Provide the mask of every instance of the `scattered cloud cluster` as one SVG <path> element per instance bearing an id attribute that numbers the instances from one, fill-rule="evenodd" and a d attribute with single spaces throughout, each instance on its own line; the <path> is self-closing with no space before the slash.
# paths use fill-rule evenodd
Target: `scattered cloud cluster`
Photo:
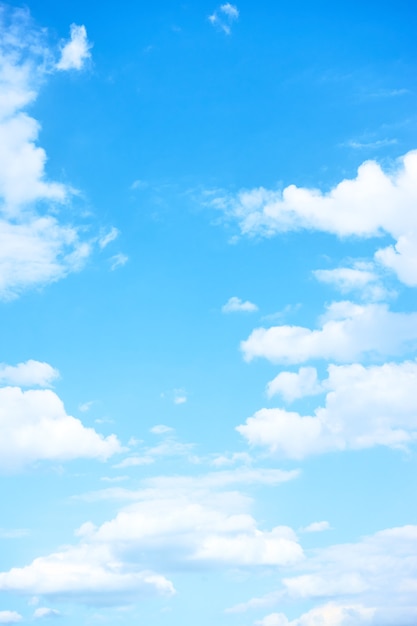
<path id="1" fill-rule="evenodd" d="M 320 328 L 313 330 L 305 327 L 285 325 L 254 329 L 248 339 L 240 344 L 245 360 L 250 361 L 256 357 L 263 357 L 274 363 L 301 363 L 314 359 L 323 359 L 341 362 L 350 362 L 366 356 L 396 356 L 414 348 L 417 343 L 417 313 L 399 313 L 390 311 L 386 304 L 380 303 L 359 305 L 349 300 L 331 303 L 320 320 Z"/>
<path id="2" fill-rule="evenodd" d="M 0 14 L 0 256 L 0 299 L 12 299 L 28 288 L 53 282 L 81 269 L 92 252 L 93 241 L 81 235 L 81 229 L 63 220 L 60 215 L 61 209 L 67 207 L 77 192 L 67 184 L 49 179 L 46 170 L 47 154 L 38 142 L 41 125 L 26 110 L 35 101 L 42 83 L 56 71 L 81 70 L 90 56 L 90 49 L 85 26 L 71 25 L 71 39 L 62 46 L 60 59 L 55 63 L 53 50 L 47 45 L 45 32 L 35 28 L 27 11 L 3 8 Z M 99 243 L 102 248 L 117 233 L 113 230 Z M 124 258 L 114 258 L 113 267 L 125 263 Z"/>
<path id="3" fill-rule="evenodd" d="M 59 377 L 59 372 L 47 363 L 33 360 L 29 360 L 15 366 L 11 366 L 6 364 L 0 364 L 0 384 L 16 385 L 20 386 L 29 387 L 33 386 L 48 387 Z"/>
<path id="4" fill-rule="evenodd" d="M 239 17 L 239 12 L 238 8 L 230 3 L 223 4 L 210 15 L 208 19 L 212 25 L 218 28 L 223 31 L 227 35 L 231 35 L 231 29 L 232 25 Z"/>
<path id="5" fill-rule="evenodd" d="M 314 189 L 302 188 L 291 185 L 280 191 L 266 189 L 262 187 L 216 198 L 211 204 L 223 211 L 228 218 L 236 220 L 243 235 L 269 237 L 286 231 L 305 230 L 326 232 L 342 238 L 354 236 L 366 239 L 390 234 L 395 243 L 377 250 L 374 257 L 375 263 L 393 272 L 402 283 L 409 286 L 417 286 L 417 219 L 415 209 L 417 198 L 417 151 L 410 151 L 397 162 L 396 166 L 385 172 L 376 161 L 367 161 L 359 167 L 356 178 L 343 180 L 327 193 Z"/>
<path id="6" fill-rule="evenodd" d="M 103 498 L 115 497 L 115 490 L 132 503 L 122 508 L 113 519 L 98 526 L 86 521 L 76 532 L 81 542 L 45 557 L 37 558 L 27 566 L 0 573 L 0 590 L 41 596 L 47 599 L 71 600 L 80 603 L 100 605 L 122 604 L 148 593 L 174 594 L 173 584 L 164 576 L 153 571 L 156 565 L 159 569 L 173 569 L 211 567 L 286 565 L 297 563 L 304 555 L 294 530 L 285 526 L 277 526 L 269 530 L 261 530 L 248 510 L 252 500 L 238 492 L 224 490 L 231 484 L 247 484 L 253 481 L 276 485 L 296 477 L 297 473 L 278 470 L 238 470 L 234 472 L 214 472 L 202 477 L 161 477 L 147 480 L 143 488 L 135 492 L 121 489 L 103 490 Z"/>
<path id="7" fill-rule="evenodd" d="M 312 601 L 316 606 L 294 620 L 289 620 L 283 612 L 272 613 L 254 623 L 260 626 L 355 626 L 363 625 L 376 626 L 395 626 L 402 624 L 409 626 L 415 623 L 417 612 L 415 597 L 417 573 L 417 527 L 412 525 L 383 530 L 362 539 L 358 543 L 338 544 L 318 550 L 294 566 L 300 573 L 282 577 L 280 588 L 263 598 L 253 598 L 244 604 L 231 608 L 228 612 L 240 612 L 279 604 L 281 608 L 285 603 Z"/>
<path id="8" fill-rule="evenodd" d="M 24 390 L 18 385 L 29 386 L 47 386 L 58 376 L 58 372 L 48 364 L 35 361 L 28 361 L 15 367 L 3 365 L 0 371 L 0 379 L 10 386 L 0 387 L 0 427 L 2 434 L 0 441 L 0 471 L 16 471 L 36 462 L 44 460 L 62 461 L 80 458 L 91 458 L 105 460 L 114 454 L 122 451 L 122 446 L 115 435 L 104 437 L 91 428 L 85 427 L 80 420 L 68 415 L 60 398 L 50 389 L 32 389 Z"/>
<path id="9" fill-rule="evenodd" d="M 408 361 L 401 363 L 386 363 L 382 365 L 365 366 L 357 363 L 348 365 L 329 365 L 327 378 L 319 384 L 316 369 L 303 367 L 298 373 L 281 373 L 270 385 L 275 393 L 280 393 L 287 401 L 321 391 L 326 393 L 324 405 L 316 408 L 313 415 L 304 415 L 281 408 L 261 409 L 237 429 L 251 445 L 266 447 L 273 453 L 296 459 L 333 450 L 360 449 L 381 445 L 395 448 L 404 447 L 417 440 L 417 398 L 415 392 L 417 385 L 417 361 Z"/>

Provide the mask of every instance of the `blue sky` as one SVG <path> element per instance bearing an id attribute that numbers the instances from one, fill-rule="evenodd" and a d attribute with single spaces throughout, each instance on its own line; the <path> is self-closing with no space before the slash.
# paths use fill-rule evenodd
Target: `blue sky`
<path id="1" fill-rule="evenodd" d="M 417 619 L 417 509 L 416 505 L 417 373 L 417 219 L 416 10 L 412 1 L 368 2 L 155 3 L 33 2 L 0 4 L 0 496 L 0 624 L 56 622 L 66 626 L 106 624 L 257 626 L 413 626 Z"/>

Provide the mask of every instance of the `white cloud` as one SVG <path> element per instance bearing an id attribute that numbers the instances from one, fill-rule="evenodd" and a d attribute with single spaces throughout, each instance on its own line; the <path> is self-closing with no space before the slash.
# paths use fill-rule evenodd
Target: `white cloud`
<path id="1" fill-rule="evenodd" d="M 376 301 L 385 299 L 390 294 L 382 284 L 381 278 L 374 270 L 372 264 L 361 264 L 357 263 L 352 267 L 342 267 L 329 270 L 315 270 L 313 273 L 318 280 L 331 285 L 338 289 L 342 293 L 347 293 L 352 292 L 357 293 L 367 300 Z"/>
<path id="2" fill-rule="evenodd" d="M 375 613 L 374 608 L 366 608 L 357 604 L 348 604 L 340 605 L 333 603 L 328 603 L 319 607 L 312 609 L 296 619 L 290 621 L 283 613 L 274 613 L 267 616 L 263 619 L 256 622 L 256 626 L 358 626 L 373 623 L 372 619 Z"/>
<path id="3" fill-rule="evenodd" d="M 88 41 L 85 25 L 80 25 L 72 24 L 70 28 L 70 40 L 61 48 L 61 57 L 59 61 L 55 66 L 57 70 L 69 70 L 73 69 L 77 70 L 81 70 L 85 64 L 87 60 L 91 58 L 90 50 L 93 45 Z"/>
<path id="4" fill-rule="evenodd" d="M 220 11 L 232 19 L 237 19 L 239 16 L 239 12 L 236 6 L 229 3 L 224 4 L 220 6 Z"/>
<path id="5" fill-rule="evenodd" d="M 302 529 L 302 532 L 307 533 L 312 533 L 321 532 L 331 529 L 330 525 L 328 521 L 322 521 L 318 522 L 314 522 Z"/>
<path id="6" fill-rule="evenodd" d="M 10 529 L 0 528 L 0 539 L 17 539 L 28 536 L 31 532 L 27 529 L 21 528 L 14 529 Z"/>
<path id="7" fill-rule="evenodd" d="M 160 425 L 156 425 L 150 429 L 150 432 L 154 434 L 161 435 L 171 433 L 175 430 L 173 428 L 162 424 L 158 424 Z"/>
<path id="8" fill-rule="evenodd" d="M 398 143 L 396 139 L 392 138 L 392 139 L 385 138 L 385 139 L 370 141 L 365 141 L 351 140 L 347 142 L 346 146 L 356 149 L 373 149 L 371 150 L 377 149 L 391 145 L 394 145 Z"/>
<path id="9" fill-rule="evenodd" d="M 400 281 L 406 285 L 412 287 L 417 285 L 417 236 L 416 231 L 407 234 L 399 236 L 396 244 L 387 247 L 383 249 L 378 250 L 375 255 L 376 260 L 386 267 L 392 269 L 396 274 Z"/>
<path id="10" fill-rule="evenodd" d="M 0 469 L 8 471 L 18 470 L 37 461 L 46 460 L 62 461 L 79 458 L 93 458 L 103 460 L 122 450 L 120 443 L 114 434 L 104 438 L 93 429 L 84 427 L 81 421 L 66 414 L 62 401 L 53 391 L 46 389 L 24 391 L 18 387 L 5 387 L 0 389 L 0 427 L 3 435 L 0 440 Z"/>
<path id="11" fill-rule="evenodd" d="M 135 492 L 116 488 L 104 491 L 104 498 L 110 490 L 117 499 L 117 491 L 132 503 L 120 509 L 115 517 L 99 526 L 87 521 L 76 531 L 80 544 L 68 546 L 52 554 L 38 558 L 26 567 L 16 567 L 0 574 L 0 590 L 38 596 L 57 601 L 67 600 L 89 604 L 124 604 L 147 592 L 174 593 L 172 583 L 161 575 L 153 573 L 155 569 L 183 570 L 185 568 L 225 568 L 236 566 L 249 567 L 295 564 L 303 558 L 303 551 L 293 530 L 286 526 L 276 526 L 269 530 L 260 529 L 249 510 L 252 505 L 251 499 L 237 491 L 225 491 L 221 488 L 233 484 L 261 483 L 275 485 L 295 477 L 298 473 L 276 470 L 241 470 L 234 472 L 214 472 L 204 477 L 186 477 L 164 476 L 146 480 L 143 488 Z"/>
<path id="12" fill-rule="evenodd" d="M 0 299 L 9 299 L 17 296 L 25 289 L 55 281 L 81 269 L 91 252 L 91 243 L 80 239 L 79 228 L 61 222 L 58 211 L 60 205 L 67 205 L 75 192 L 70 186 L 48 179 L 45 170 L 47 158 L 45 150 L 37 144 L 41 125 L 25 111 L 25 107 L 34 102 L 42 83 L 50 73 L 51 53 L 45 44 L 43 32 L 33 29 L 28 12 L 22 11 L 4 10 L 0 16 L 0 240 Z M 6 23 L 6 13 L 10 23 Z"/>
<path id="13" fill-rule="evenodd" d="M 185 404 L 187 401 L 187 394 L 185 390 L 183 389 L 174 389 L 174 394 L 173 401 L 175 405 Z"/>
<path id="14" fill-rule="evenodd" d="M 108 232 L 100 237 L 99 241 L 99 245 L 101 249 L 103 249 L 118 237 L 120 233 L 118 229 L 114 227 L 112 227 Z"/>
<path id="15" fill-rule="evenodd" d="M 395 240 L 395 246 L 376 253 L 377 260 L 396 273 L 398 278 L 409 285 L 417 285 L 417 266 L 415 258 L 415 234 L 417 230 L 417 215 L 415 209 L 417 198 L 417 151 L 409 151 L 390 171 L 384 172 L 376 161 L 367 161 L 359 167 L 356 178 L 343 180 L 326 194 L 316 189 L 300 188 L 292 184 L 281 191 L 266 189 L 262 187 L 216 198 L 211 204 L 224 212 L 227 217 L 237 221 L 243 235 L 272 236 L 281 232 L 304 229 L 331 233 L 339 237 L 356 236 L 366 238 L 387 234 Z"/>
<path id="16" fill-rule="evenodd" d="M 23 386 L 34 386 L 49 387 L 55 379 L 59 378 L 59 372 L 47 363 L 33 360 L 29 360 L 16 366 L 12 366 L 5 364 L 0 364 L 0 384 L 5 384 Z"/>
<path id="17" fill-rule="evenodd" d="M 129 259 L 128 256 L 122 253 L 119 253 L 110 258 L 110 262 L 111 260 L 111 265 L 110 269 L 113 271 L 118 268 L 123 266 L 127 263 Z"/>
<path id="18" fill-rule="evenodd" d="M 231 27 L 232 23 L 238 19 L 239 15 L 239 11 L 236 6 L 229 3 L 223 4 L 211 14 L 208 19 L 214 27 L 215 26 L 224 32 L 225 34 L 230 35 L 231 33 Z"/>
<path id="19" fill-rule="evenodd" d="M 0 624 L 10 624 L 19 622 L 23 619 L 21 615 L 18 613 L 14 611 L 10 611 L 6 610 L 7 611 L 0 611 Z"/>
<path id="20" fill-rule="evenodd" d="M 313 608 L 291 621 L 284 613 L 272 613 L 254 623 L 258 626 L 357 626 L 361 625 L 378 626 L 412 626 L 416 623 L 417 613 L 415 594 L 417 587 L 417 526 L 411 525 L 379 531 L 355 543 L 339 544 L 313 551 L 309 556 L 295 564 L 291 569 L 300 572 L 283 578 L 279 588 L 260 598 L 253 598 L 244 604 L 228 609 L 229 614 L 271 606 L 293 603 L 296 607 L 313 603 Z"/>
<path id="21" fill-rule="evenodd" d="M 0 299 L 10 299 L 16 297 L 24 290 L 36 286 L 54 282 L 68 275 L 81 269 L 91 252 L 91 247 L 89 243 L 80 241 L 76 227 L 60 225 L 56 219 L 50 216 L 24 218 L 23 222 L 13 223 L 0 219 Z"/>
<path id="22" fill-rule="evenodd" d="M 257 305 L 249 301 L 243 301 L 237 297 L 231 297 L 226 304 L 222 305 L 222 313 L 243 312 L 254 312 L 258 310 Z"/>
<path id="23" fill-rule="evenodd" d="M 35 610 L 33 616 L 36 619 L 54 618 L 62 616 L 61 615 L 61 614 L 58 610 L 50 608 L 44 607 L 40 607 L 36 609 Z"/>
<path id="24" fill-rule="evenodd" d="M 268 532 L 258 529 L 254 518 L 247 512 L 248 500 L 235 493 L 213 491 L 206 485 L 197 485 L 197 481 L 182 484 L 174 479 L 165 481 L 135 494 L 136 502 L 125 508 L 112 520 L 97 528 L 87 522 L 79 531 L 86 541 L 95 545 L 113 545 L 124 554 L 141 554 L 142 561 L 146 552 L 154 562 L 168 564 L 172 567 L 187 563 L 241 565 L 281 565 L 297 562 L 302 556 L 302 550 L 293 531 L 287 527 L 277 527 Z"/>
<path id="25" fill-rule="evenodd" d="M 246 452 L 242 452 L 240 453 L 224 454 L 220 454 L 215 455 L 210 464 L 217 467 L 229 466 L 238 463 L 251 464 L 253 458 Z"/>
<path id="26" fill-rule="evenodd" d="M 316 551 L 315 555 L 304 562 L 303 569 L 309 573 L 283 579 L 287 595 L 297 601 L 302 598 L 334 598 L 339 605 L 347 604 L 349 597 L 356 596 L 364 610 L 364 618 L 369 619 L 369 623 L 376 626 L 407 624 L 414 624 L 417 616 L 417 609 L 415 603 L 415 592 L 417 572 L 417 526 L 405 526 L 381 531 L 367 537 L 356 543 L 336 545 Z M 363 623 L 359 620 L 345 623 L 350 624 Z"/>
<path id="27" fill-rule="evenodd" d="M 359 364 L 341 366 L 329 365 L 328 378 L 321 384 L 327 392 L 324 406 L 316 407 L 313 416 L 304 416 L 278 408 L 262 409 L 236 428 L 251 444 L 266 447 L 273 453 L 296 459 L 333 450 L 362 449 L 380 445 L 395 448 L 403 448 L 417 440 L 417 362 L 404 362 L 365 367 Z"/>
<path id="28" fill-rule="evenodd" d="M 114 466 L 114 468 L 121 469 L 128 467 L 133 467 L 147 465 L 151 464 L 155 462 L 155 458 L 148 456 L 143 456 L 135 455 L 126 458 L 122 461 Z"/>
<path id="29" fill-rule="evenodd" d="M 318 380 L 317 371 L 314 367 L 301 367 L 297 373 L 293 372 L 282 372 L 276 376 L 273 380 L 268 383 L 267 388 L 267 394 L 270 398 L 277 394 L 281 395 L 286 402 L 291 402 L 296 399 L 321 393 L 322 389 L 321 385 Z"/>
<path id="30" fill-rule="evenodd" d="M 17 592 L 29 595 L 38 595 L 53 599 L 68 600 L 85 604 L 105 605 L 120 604 L 154 593 L 174 594 L 173 584 L 163 576 L 129 566 L 117 560 L 106 545 L 82 545 L 75 547 L 69 547 L 48 556 L 35 559 L 30 565 L 20 568 L 16 567 L 7 572 L 0 573 L 0 590 Z"/>
<path id="31" fill-rule="evenodd" d="M 332 303 L 320 320 L 321 329 L 313 330 L 303 327 L 286 325 L 255 329 L 246 341 L 240 342 L 245 360 L 249 361 L 256 357 L 263 357 L 275 363 L 299 363 L 314 359 L 324 359 L 345 362 L 353 361 L 365 355 L 397 355 L 415 346 L 417 339 L 417 313 L 403 313 L 391 312 L 385 304 L 358 305 L 348 301 Z"/>
<path id="32" fill-rule="evenodd" d="M 168 494 L 193 494 L 197 493 L 199 498 L 204 493 L 239 485 L 263 485 L 275 486 L 296 479 L 300 474 L 299 470 L 286 471 L 278 469 L 254 468 L 239 468 L 233 470 L 217 471 L 195 476 L 161 476 L 147 479 L 144 483 L 147 488 L 136 490 L 117 488 L 109 488 L 87 493 L 77 498 L 90 502 L 106 500 L 119 500 L 132 501 L 139 500 L 162 493 L 164 498 Z"/>

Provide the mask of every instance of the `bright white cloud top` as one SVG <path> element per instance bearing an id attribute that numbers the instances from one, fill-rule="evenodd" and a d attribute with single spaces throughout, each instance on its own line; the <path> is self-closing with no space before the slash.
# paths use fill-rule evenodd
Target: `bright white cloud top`
<path id="1" fill-rule="evenodd" d="M 61 50 L 61 57 L 56 65 L 56 69 L 61 70 L 81 70 L 85 64 L 87 60 L 91 58 L 90 50 L 93 45 L 88 41 L 85 25 L 80 25 L 72 24 L 70 28 L 70 40 L 64 44 Z"/>
<path id="2" fill-rule="evenodd" d="M 403 4 L 380 3 L 377 13 L 364 2 L 316 6 L 308 2 L 255 4 L 123 3 L 117 7 L 97 2 L 29 0 L 29 6 L 0 5 L 0 410 L 0 624 L 56 621 L 65 626 L 99 623 L 169 626 L 415 626 L 417 619 L 416 493 L 417 489 L 417 129 L 415 110 L 415 16 Z"/>

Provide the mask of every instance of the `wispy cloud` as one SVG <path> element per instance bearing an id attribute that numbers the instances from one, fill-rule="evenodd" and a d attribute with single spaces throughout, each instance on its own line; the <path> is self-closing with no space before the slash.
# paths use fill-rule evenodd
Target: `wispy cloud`
<path id="1" fill-rule="evenodd" d="M 237 20 L 239 16 L 239 11 L 236 5 L 233 5 L 229 3 L 226 3 L 219 6 L 208 18 L 212 25 L 222 30 L 225 34 L 230 35 L 233 22 Z"/>
<path id="2" fill-rule="evenodd" d="M 110 258 L 111 264 L 111 265 L 110 269 L 113 271 L 118 268 L 124 266 L 128 261 L 128 256 L 122 253 L 119 253 Z"/>

